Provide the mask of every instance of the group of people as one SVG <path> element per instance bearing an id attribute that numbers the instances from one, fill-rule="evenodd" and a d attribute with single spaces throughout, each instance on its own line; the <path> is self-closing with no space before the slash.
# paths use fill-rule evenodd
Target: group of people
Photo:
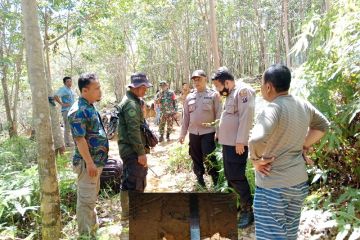
<path id="1" fill-rule="evenodd" d="M 306 151 L 324 135 L 329 125 L 328 119 L 309 103 L 289 94 L 291 78 L 290 70 L 285 65 L 277 64 L 271 66 L 264 72 L 261 85 L 261 95 L 269 103 L 258 117 L 254 126 L 255 92 L 252 87 L 242 82 L 236 82 L 233 74 L 225 67 L 218 68 L 210 79 L 215 89 L 209 87 L 207 74 L 202 70 L 195 70 L 191 77 L 194 89 L 184 97 L 182 122 L 179 142 L 183 144 L 189 132 L 189 153 L 193 162 L 193 170 L 200 185 L 205 186 L 203 175 L 207 172 L 211 176 L 213 183 L 217 184 L 219 176 L 219 165 L 212 154 L 217 140 L 222 146 L 224 172 L 229 186 L 240 195 L 240 213 L 238 228 L 246 228 L 255 220 L 256 239 L 296 239 L 302 203 L 306 196 L 308 189 L 306 169 L 305 165 L 307 160 Z M 77 205 L 77 220 L 80 234 L 93 234 L 97 226 L 97 219 L 95 206 L 99 188 L 100 174 L 106 162 L 109 146 L 100 117 L 93 104 L 101 99 L 100 81 L 95 74 L 85 74 L 80 77 L 78 83 L 81 95 L 68 112 L 67 117 L 76 146 L 73 161 L 74 171 L 78 174 Z M 152 85 L 144 73 L 133 73 L 125 95 L 117 108 L 119 113 L 118 138 L 119 151 L 123 164 L 123 176 L 121 190 L 122 219 L 126 219 L 129 213 L 128 204 L 128 191 L 144 192 L 146 185 L 148 148 L 141 126 L 145 121 L 142 109 L 142 99 Z M 175 112 L 166 109 L 176 109 L 175 94 L 168 90 L 168 83 L 161 82 L 162 90 L 156 97 L 157 103 L 165 110 L 161 117 L 161 123 L 169 121 Z M 253 200 L 245 173 L 249 154 L 255 170 L 256 180 L 255 196 Z M 165 128 L 160 125 L 160 140 L 164 140 Z M 169 123 L 165 138 L 169 139 L 172 129 Z"/>

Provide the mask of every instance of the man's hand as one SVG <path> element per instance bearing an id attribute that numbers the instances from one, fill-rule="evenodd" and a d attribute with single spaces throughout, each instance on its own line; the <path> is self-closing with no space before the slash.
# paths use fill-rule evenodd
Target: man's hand
<path id="1" fill-rule="evenodd" d="M 184 137 L 180 137 L 178 140 L 179 143 L 182 144 L 184 143 Z"/>
<path id="2" fill-rule="evenodd" d="M 262 159 L 258 160 L 253 160 L 252 162 L 254 167 L 256 171 L 260 172 L 263 176 L 268 176 L 270 173 L 271 168 L 271 164 L 275 159 L 275 157 L 267 157 L 269 158 L 263 157 Z"/>
<path id="3" fill-rule="evenodd" d="M 93 163 L 95 162 L 89 162 L 91 163 L 86 165 L 88 175 L 91 177 L 96 177 L 98 172 L 97 173 L 97 168 L 95 164 Z"/>
<path id="4" fill-rule="evenodd" d="M 256 171 L 260 172 L 263 176 L 268 176 L 270 173 L 271 168 L 271 164 L 269 163 L 264 165 L 258 164 L 253 162 L 253 165 Z"/>
<path id="5" fill-rule="evenodd" d="M 238 143 L 236 143 L 236 153 L 240 155 L 244 153 L 245 151 L 244 144 Z"/>
<path id="6" fill-rule="evenodd" d="M 307 154 L 311 148 L 305 148 L 304 146 L 303 151 L 302 155 L 303 157 L 303 158 L 307 165 L 313 166 L 314 165 L 314 161 L 307 156 Z"/>
<path id="7" fill-rule="evenodd" d="M 68 103 L 63 103 L 61 104 L 63 107 L 67 107 L 71 105 Z"/>
<path id="8" fill-rule="evenodd" d="M 144 167 L 147 167 L 147 158 L 145 154 L 143 155 L 138 156 L 138 163 Z"/>

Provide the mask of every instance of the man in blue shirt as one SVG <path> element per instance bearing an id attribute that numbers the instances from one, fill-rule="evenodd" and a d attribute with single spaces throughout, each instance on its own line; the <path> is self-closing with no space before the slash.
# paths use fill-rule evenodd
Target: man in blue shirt
<path id="1" fill-rule="evenodd" d="M 73 158 L 73 165 L 74 171 L 78 174 L 77 185 L 77 204 L 76 211 L 79 235 L 94 235 L 98 226 L 98 221 L 95 208 L 100 186 L 100 176 L 103 168 L 108 158 L 109 144 L 100 116 L 93 104 L 101 99 L 101 93 L 100 82 L 95 74 L 85 74 L 79 77 L 78 83 L 81 96 L 72 106 L 69 111 L 68 118 L 71 129 L 72 135 L 76 144 L 75 152 Z"/>
<path id="2" fill-rule="evenodd" d="M 75 94 L 73 90 L 71 89 L 72 85 L 72 78 L 67 76 L 63 78 L 63 80 L 64 86 L 58 89 L 58 90 L 55 94 L 54 98 L 61 106 L 61 111 L 63 119 L 64 125 L 64 138 L 65 144 L 68 148 L 69 147 L 73 146 L 73 143 L 70 137 L 70 127 L 67 118 L 68 113 L 75 100 Z"/>

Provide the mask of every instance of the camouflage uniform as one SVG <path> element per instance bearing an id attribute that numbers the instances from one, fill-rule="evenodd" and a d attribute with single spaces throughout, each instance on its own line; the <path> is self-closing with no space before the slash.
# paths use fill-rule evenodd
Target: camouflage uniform
<path id="1" fill-rule="evenodd" d="M 96 177 L 90 177 L 87 172 L 85 163 L 76 145 L 73 160 L 73 165 L 74 171 L 78 174 L 77 201 L 77 206 L 76 210 L 79 234 L 85 234 L 94 233 L 98 225 L 98 221 L 95 208 L 99 190 L 100 188 L 100 176 L 103 168 L 108 158 L 109 145 L 100 116 L 95 107 L 84 98 L 80 97 L 78 101 L 73 104 L 68 113 L 68 119 L 73 137 L 83 137 L 86 139 L 89 149 L 90 154 L 94 162 L 97 167 L 98 173 Z"/>
<path id="2" fill-rule="evenodd" d="M 140 156 L 150 152 L 148 147 L 145 147 L 145 137 L 140 130 L 140 126 L 144 121 L 143 111 L 141 109 L 141 100 L 130 91 L 127 91 L 126 94 L 117 108 L 119 112 L 119 123 L 118 134 L 119 138 L 118 143 L 120 155 L 123 161 L 124 165 L 122 185 L 122 190 L 125 191 L 131 190 L 143 192 L 146 186 L 146 182 L 147 168 L 138 163 L 138 156 Z"/>
<path id="3" fill-rule="evenodd" d="M 175 115 L 177 111 L 177 106 L 176 97 L 175 93 L 171 90 L 167 89 L 167 90 L 159 92 L 156 96 L 156 100 L 155 101 L 160 104 L 160 113 L 161 111 L 160 118 L 159 128 L 160 138 L 164 137 L 163 136 L 165 131 L 165 124 L 167 124 L 167 139 L 169 139 L 169 135 L 173 132 L 173 124 Z"/>

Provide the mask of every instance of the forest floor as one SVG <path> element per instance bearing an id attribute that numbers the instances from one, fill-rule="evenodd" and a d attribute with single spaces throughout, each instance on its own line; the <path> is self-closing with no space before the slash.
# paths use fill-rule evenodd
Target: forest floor
<path id="1" fill-rule="evenodd" d="M 171 136 L 171 141 L 165 141 L 157 145 L 148 156 L 148 163 L 149 169 L 147 177 L 147 186 L 145 192 L 159 193 L 174 192 L 199 192 L 195 176 L 190 170 L 183 170 L 176 172 L 170 171 L 168 164 L 170 151 L 178 144 L 177 140 L 180 132 L 180 127 L 175 126 L 175 131 Z M 98 233 L 97 239 L 120 239 L 125 240 L 129 239 L 129 233 L 128 222 L 122 222 L 120 219 L 121 209 L 120 198 L 119 194 L 110 196 L 103 192 L 100 197 L 97 210 L 101 223 Z M 335 239 L 336 234 L 336 230 L 333 230 L 336 225 L 335 221 L 330 221 L 331 217 L 331 213 L 321 211 L 312 209 L 303 209 L 298 239 Z M 73 239 L 77 235 L 75 218 L 70 221 L 63 231 L 66 239 Z M 238 239 L 248 240 L 255 239 L 255 227 L 252 225 L 244 230 L 238 230 Z M 115 158 L 119 158 L 117 142 L 115 139 L 110 141 L 110 152 L 109 156 Z M 210 177 L 205 175 L 205 180 L 207 185 L 207 189 L 200 189 L 203 192 L 213 192 Z M 210 239 L 222 239 L 215 235 Z M 151 124 L 152 128 L 157 129 L 157 127 Z M 184 147 L 188 144 L 185 141 Z"/>

